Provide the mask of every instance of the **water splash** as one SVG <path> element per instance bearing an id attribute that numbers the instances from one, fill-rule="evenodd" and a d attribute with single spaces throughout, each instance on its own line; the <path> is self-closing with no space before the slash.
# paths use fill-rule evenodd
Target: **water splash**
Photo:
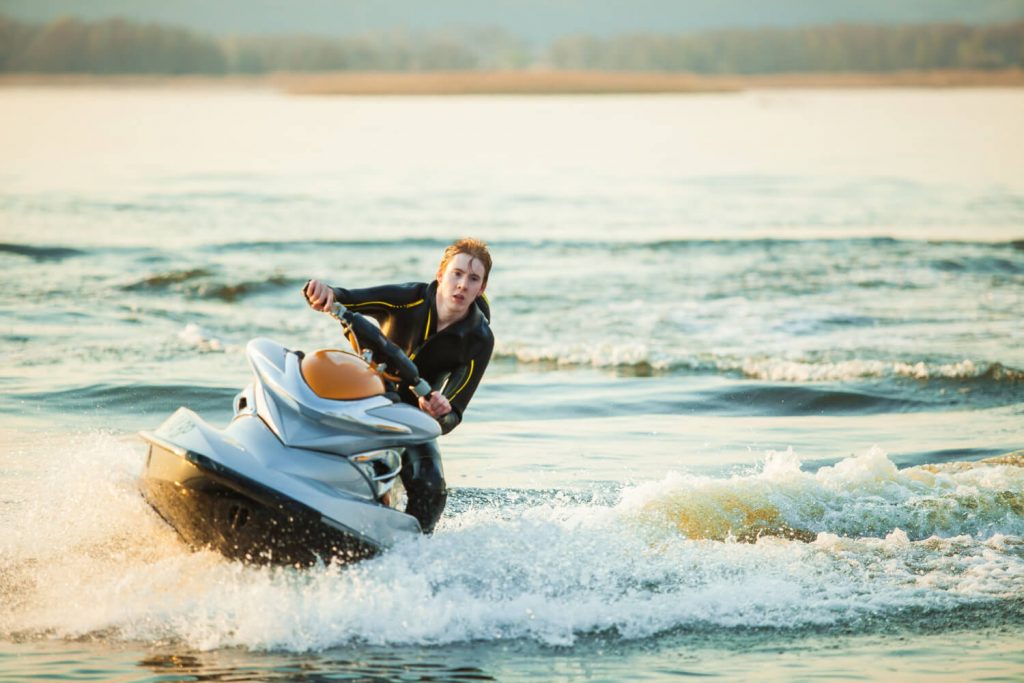
<path id="1" fill-rule="evenodd" d="M 984 540 L 998 534 L 1024 535 L 1024 468 L 1011 459 L 972 464 L 930 465 L 899 470 L 881 449 L 873 448 L 861 455 L 848 458 L 812 473 L 801 470 L 799 460 L 792 451 L 769 453 L 762 470 L 735 475 L 727 479 L 671 473 L 664 481 L 647 484 L 626 492 L 622 505 L 650 526 L 697 539 L 754 541 L 762 535 L 811 540 L 824 533 L 853 537 L 883 537 L 897 532 L 916 540 L 963 535 Z"/>
<path id="2" fill-rule="evenodd" d="M 295 651 L 320 650 L 347 643 L 426 644 L 523 638 L 563 646 L 590 632 L 631 640 L 681 628 L 781 628 L 848 625 L 874 616 L 897 620 L 911 611 L 954 610 L 983 603 L 1020 604 L 1024 573 L 1024 468 L 1010 462 L 897 469 L 880 449 L 808 473 L 792 453 L 771 454 L 760 468 L 726 477 L 699 477 L 679 472 L 624 490 L 616 503 L 576 496 L 536 495 L 509 507 L 502 489 L 455 506 L 434 536 L 405 544 L 356 566 L 323 565 L 306 570 L 244 566 L 209 552 L 190 552 L 143 501 L 136 489 L 142 456 L 139 444 L 110 434 L 91 434 L 37 444 L 4 456 L 20 466 L 10 471 L 0 544 L 0 635 L 6 638 L 83 637 L 120 641 L 171 642 L 202 650 L 230 647 Z"/>

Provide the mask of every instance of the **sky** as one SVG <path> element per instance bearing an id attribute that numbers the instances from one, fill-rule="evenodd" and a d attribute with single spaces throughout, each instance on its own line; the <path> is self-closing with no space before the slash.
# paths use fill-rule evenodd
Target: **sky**
<path id="1" fill-rule="evenodd" d="M 721 28 L 746 28 L 809 25 L 843 22 L 892 24 L 960 21 L 978 23 L 1024 20 L 1024 0 L 0 0 L 0 14 L 31 22 L 44 22 L 66 14 L 91 21 L 118 16 L 133 20 L 174 24 L 213 34 L 259 34 L 312 33 L 333 36 L 392 30 L 432 31 L 456 28 L 500 28 L 529 41 L 543 42 L 566 35 L 583 34 L 602 36 L 633 32 L 690 32 Z"/>

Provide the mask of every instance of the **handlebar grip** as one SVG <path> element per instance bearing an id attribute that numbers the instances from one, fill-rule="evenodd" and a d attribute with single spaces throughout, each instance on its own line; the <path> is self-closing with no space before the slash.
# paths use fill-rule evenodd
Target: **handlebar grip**
<path id="1" fill-rule="evenodd" d="M 389 365 L 390 371 L 397 375 L 406 384 L 416 386 L 422 381 L 419 376 L 419 370 L 406 354 L 383 334 L 380 329 L 359 313 L 345 310 L 342 306 L 343 313 L 338 318 L 346 322 L 361 341 L 369 348 L 380 355 L 384 361 Z M 427 394 L 432 389 L 427 385 Z"/>
<path id="2" fill-rule="evenodd" d="M 413 392 L 420 397 L 424 397 L 430 394 L 433 390 L 430 384 L 425 381 L 424 379 L 420 378 L 417 384 L 412 387 Z"/>

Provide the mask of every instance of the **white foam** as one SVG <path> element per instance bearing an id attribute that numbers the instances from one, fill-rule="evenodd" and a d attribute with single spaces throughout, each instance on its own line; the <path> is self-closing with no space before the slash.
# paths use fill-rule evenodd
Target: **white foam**
<path id="1" fill-rule="evenodd" d="M 898 470 L 882 449 L 875 448 L 812 473 L 801 471 L 795 453 L 770 453 L 762 470 L 725 479 L 675 475 L 626 493 L 623 503 L 649 519 L 659 518 L 676 529 L 688 531 L 691 536 L 725 537 L 728 533 L 740 534 L 783 528 L 812 533 L 833 532 L 848 536 L 879 536 L 899 528 L 920 539 L 937 533 L 944 536 L 966 534 L 984 538 L 997 533 L 1024 534 L 1024 518 L 1011 502 L 1024 495 L 1024 468 L 994 465 L 946 471 L 917 468 Z"/>
<path id="2" fill-rule="evenodd" d="M 582 344 L 577 343 L 536 345 L 532 344 L 500 343 L 497 349 L 499 355 L 514 357 L 518 362 L 525 363 L 549 364 L 561 367 L 588 367 L 603 368 L 630 367 L 645 365 L 661 370 L 670 368 L 673 364 L 673 358 L 664 352 L 653 350 L 645 343 L 622 343 Z"/>
<path id="3" fill-rule="evenodd" d="M 496 350 L 499 355 L 514 358 L 520 363 L 547 364 L 562 367 L 584 367 L 607 368 L 644 366 L 659 370 L 681 369 L 712 370 L 724 373 L 737 373 L 747 378 L 773 382 L 795 383 L 852 381 L 870 379 L 908 378 L 918 380 L 948 379 L 953 380 L 977 379 L 987 375 L 1019 381 L 1022 376 L 1021 371 L 990 362 L 968 359 L 950 363 L 893 359 L 805 360 L 780 357 L 735 357 L 727 349 L 700 354 L 678 344 L 678 340 L 659 341 L 650 339 L 643 343 L 610 341 L 586 344 L 576 342 L 562 343 L 547 341 L 542 344 L 521 341 L 499 342 Z"/>
<path id="4" fill-rule="evenodd" d="M 224 341 L 214 335 L 196 323 L 188 323 L 178 334 L 178 340 L 185 344 L 206 352 L 222 352 L 226 350 L 227 346 Z"/>
<path id="5" fill-rule="evenodd" d="M 803 361 L 773 358 L 750 358 L 738 363 L 727 361 L 720 363 L 720 369 L 741 371 L 748 378 L 782 382 L 844 381 L 862 379 L 879 379 L 901 377 L 920 380 L 937 379 L 971 379 L 980 377 L 991 371 L 993 364 L 966 359 L 953 363 L 931 363 L 923 361 L 911 361 L 855 359 L 831 362 L 827 361 Z M 1008 370 L 1011 375 L 1016 371 Z"/>
<path id="6" fill-rule="evenodd" d="M 762 468 L 722 478 L 675 473 L 626 491 L 615 507 L 587 505 L 556 497 L 533 507 L 497 508 L 484 504 L 445 518 L 434 536 L 407 543 L 380 557 L 352 567 L 324 566 L 303 570 L 247 567 L 209 552 L 190 552 L 145 504 L 135 488 L 143 449 L 127 439 L 96 433 L 15 455 L 37 460 L 20 480 L 17 502 L 3 511 L 4 534 L 0 537 L 0 637 L 15 634 L 181 643 L 198 650 L 237 646 L 305 652 L 353 642 L 422 644 L 526 638 L 553 645 L 569 645 L 582 634 L 604 631 L 635 639 L 683 626 L 776 627 L 846 623 L 868 614 L 895 615 L 908 608 L 944 609 L 979 600 L 1019 600 L 1024 593 L 1021 519 L 1013 503 L 1024 490 L 1021 468 L 982 466 L 955 471 L 897 470 L 878 448 L 814 473 L 804 472 L 794 452 L 771 453 Z M 913 514 L 915 500 L 939 501 L 924 519 Z M 812 543 L 786 538 L 786 530 L 803 526 Z M 744 526 L 763 533 L 754 543 L 739 542 Z M 698 537 L 685 531 L 702 525 L 717 532 Z M 959 515 L 955 509 L 970 504 L 978 518 Z"/>

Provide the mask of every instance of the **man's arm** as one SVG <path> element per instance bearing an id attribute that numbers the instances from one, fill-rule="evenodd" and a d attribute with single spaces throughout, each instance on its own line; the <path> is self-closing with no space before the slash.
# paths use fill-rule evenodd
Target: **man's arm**
<path id="1" fill-rule="evenodd" d="M 328 311 L 336 301 L 355 311 L 373 314 L 387 313 L 415 307 L 424 303 L 422 285 L 415 283 L 392 285 L 384 285 L 366 288 L 352 289 L 331 286 L 321 281 L 313 279 L 307 282 L 303 290 L 305 296 L 311 307 L 320 311 Z"/>
<path id="2" fill-rule="evenodd" d="M 464 412 L 475 392 L 484 374 L 492 354 L 494 342 L 493 337 L 489 337 L 478 353 L 466 364 L 455 369 L 446 379 L 440 393 L 446 398 L 451 408 L 450 412 L 436 418 L 442 429 L 442 434 L 447 434 L 460 424 Z"/>
<path id="3" fill-rule="evenodd" d="M 426 303 L 422 283 L 406 283 L 385 285 L 356 289 L 347 289 L 339 287 L 331 288 L 335 300 L 343 304 L 352 310 L 359 312 L 394 312 L 414 308 Z"/>

